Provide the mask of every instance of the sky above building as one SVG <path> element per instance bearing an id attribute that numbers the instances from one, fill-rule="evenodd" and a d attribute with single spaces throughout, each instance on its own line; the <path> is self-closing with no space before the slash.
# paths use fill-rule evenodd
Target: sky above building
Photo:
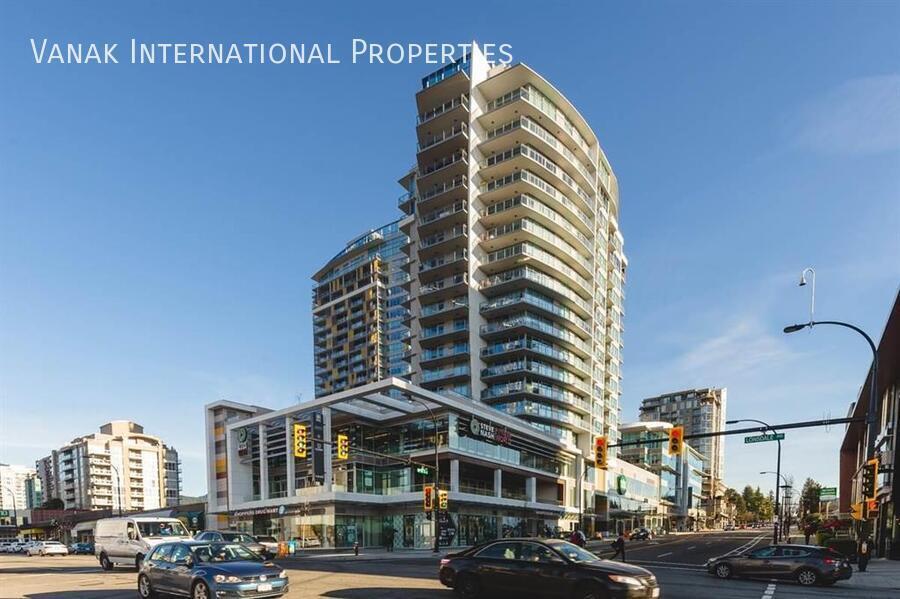
<path id="1" fill-rule="evenodd" d="M 434 66 L 350 64 L 351 39 L 383 43 L 478 42 L 510 43 L 514 57 L 541 72 L 572 101 L 596 132 L 619 179 L 627 272 L 622 422 L 636 421 L 641 398 L 695 386 L 728 387 L 728 416 L 782 422 L 844 416 L 864 378 L 871 356 L 863 341 L 846 330 L 822 328 L 785 338 L 782 326 L 808 318 L 809 288 L 796 287 L 801 269 L 817 269 L 816 316 L 849 320 L 879 337 L 900 278 L 900 4 L 854 2 L 727 3 L 607 2 L 523 4 L 519 3 L 217 3 L 161 4 L 5 2 L 0 7 L 0 462 L 26 464 L 113 419 L 132 419 L 177 448 L 184 462 L 184 493 L 205 493 L 203 405 L 221 398 L 279 407 L 314 397 L 310 276 L 351 238 L 398 217 L 399 178 L 415 160 L 415 91 Z M 117 43 L 123 59 L 131 38 L 147 42 L 332 43 L 345 62 L 326 65 L 35 65 L 30 41 Z M 782 470 L 800 483 L 808 475 L 835 486 L 842 427 L 787 432 Z M 746 445 L 738 438 L 726 442 L 726 483 L 773 487 L 774 444 Z"/>

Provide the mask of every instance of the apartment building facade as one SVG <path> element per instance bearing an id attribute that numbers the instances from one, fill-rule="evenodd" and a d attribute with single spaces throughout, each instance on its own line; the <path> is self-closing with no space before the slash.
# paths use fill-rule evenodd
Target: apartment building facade
<path id="1" fill-rule="evenodd" d="M 33 485 L 33 480 L 36 474 L 36 469 L 21 465 L 0 464 L 0 509 L 10 514 L 1 518 L 4 524 L 7 519 L 11 525 L 14 519 L 21 523 L 23 514 L 31 508 L 30 501 L 29 484 Z"/>
<path id="2" fill-rule="evenodd" d="M 395 221 L 383 227 L 372 230 L 351 241 L 314 275 L 313 310 L 315 376 L 317 397 L 341 391 L 392 376 L 404 378 L 409 376 L 409 330 L 407 324 L 407 290 L 405 286 L 408 238 L 400 229 L 400 221 Z"/>
<path id="3" fill-rule="evenodd" d="M 100 427 L 100 432 L 79 437 L 38 461 L 36 465 L 46 499 L 55 497 L 63 501 L 65 509 L 78 509 L 95 510 L 110 509 L 116 512 L 151 510 L 178 504 L 181 487 L 181 470 L 177 452 L 174 448 L 166 446 L 159 438 L 145 433 L 143 427 L 131 421 L 113 421 Z"/>
<path id="4" fill-rule="evenodd" d="M 424 78 L 416 99 L 418 113 L 415 175 L 399 205 L 410 218 L 403 223 L 410 238 L 409 283 L 412 338 L 411 381 L 427 389 L 482 401 L 579 450 L 592 460 L 592 438 L 601 433 L 616 439 L 620 391 L 624 279 L 626 263 L 618 220 L 619 203 L 617 181 L 592 129 L 571 103 L 548 81 L 525 64 L 490 66 L 476 45 L 470 54 Z"/>
<path id="5" fill-rule="evenodd" d="M 661 527 L 667 531 L 682 531 L 693 530 L 707 522 L 707 510 L 708 498 L 705 494 L 709 487 L 705 470 L 705 458 L 693 447 L 686 442 L 684 454 L 672 457 L 667 451 L 667 440 L 672 423 L 647 421 L 620 425 L 620 442 L 625 443 L 643 441 L 638 445 L 627 445 L 619 449 L 619 458 L 654 473 L 659 477 L 659 511 Z"/>
<path id="6" fill-rule="evenodd" d="M 685 435 L 724 431 L 726 418 L 727 388 L 703 388 L 685 390 L 661 395 L 643 400 L 640 409 L 640 420 L 647 422 L 664 422 L 684 427 Z M 706 526 L 711 527 L 723 524 L 726 519 L 724 507 L 724 495 L 726 487 L 724 481 L 724 439 L 720 436 L 692 440 L 691 444 L 704 458 L 704 487 L 703 494 L 706 498 Z"/>

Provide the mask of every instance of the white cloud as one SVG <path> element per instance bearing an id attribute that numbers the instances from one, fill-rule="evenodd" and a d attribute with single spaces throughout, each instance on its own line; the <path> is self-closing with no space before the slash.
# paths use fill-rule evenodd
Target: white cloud
<path id="1" fill-rule="evenodd" d="M 792 120 L 790 132 L 794 144 L 799 148 L 826 154 L 850 155 L 869 154 L 892 151 L 900 149 L 900 74 L 886 75 L 852 79 L 802 107 Z"/>

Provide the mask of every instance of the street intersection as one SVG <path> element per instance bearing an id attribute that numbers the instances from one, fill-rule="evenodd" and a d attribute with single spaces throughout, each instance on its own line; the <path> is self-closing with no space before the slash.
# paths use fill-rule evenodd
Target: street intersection
<path id="1" fill-rule="evenodd" d="M 866 584 L 865 574 L 854 572 L 854 578 L 831 587 L 806 588 L 790 582 L 762 580 L 717 580 L 707 573 L 703 566 L 710 557 L 766 546 L 772 539 L 763 531 L 737 531 L 681 534 L 627 544 L 626 561 L 648 568 L 658 577 L 664 599 L 810 599 L 824 597 L 847 599 L 869 599 L 898 596 L 900 589 Z M 291 587 L 287 599 L 324 597 L 336 599 L 451 599 L 453 592 L 441 586 L 437 579 L 438 558 L 429 553 L 415 552 L 398 553 L 362 552 L 361 555 L 330 553 L 311 554 L 279 561 L 289 572 Z M 0 599 L 137 599 L 135 572 L 124 569 L 103 573 L 92 556 L 30 558 L 17 555 L 0 555 Z M 603 558 L 613 554 L 608 541 L 591 541 L 588 547 Z"/>

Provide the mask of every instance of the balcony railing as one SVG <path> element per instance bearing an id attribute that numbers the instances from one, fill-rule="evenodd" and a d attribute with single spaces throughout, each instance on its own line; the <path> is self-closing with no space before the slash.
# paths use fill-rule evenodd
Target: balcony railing
<path id="1" fill-rule="evenodd" d="M 443 104 L 425 112 L 419 114 L 417 118 L 417 124 L 422 124 L 439 116 L 460 106 L 467 106 L 469 101 L 469 96 L 466 94 L 463 95 L 448 101 Z"/>
<path id="2" fill-rule="evenodd" d="M 481 283 L 482 290 L 516 280 L 521 279 L 531 281 L 559 294 L 580 307 L 585 312 L 590 314 L 592 310 L 589 302 L 581 298 L 571 287 L 544 273 L 530 266 L 523 266 L 502 272 L 485 279 Z"/>

